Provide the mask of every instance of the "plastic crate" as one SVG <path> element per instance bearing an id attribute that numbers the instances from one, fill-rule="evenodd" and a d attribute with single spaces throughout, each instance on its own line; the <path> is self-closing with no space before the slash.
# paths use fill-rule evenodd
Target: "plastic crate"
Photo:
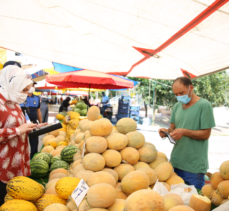
<path id="1" fill-rule="evenodd" d="M 134 120 L 138 123 L 139 123 L 140 119 L 140 117 L 138 116 L 130 116 L 130 118 Z"/>
<path id="2" fill-rule="evenodd" d="M 131 110 L 129 112 L 130 115 L 139 116 L 139 111 L 135 111 Z"/>
<path id="3" fill-rule="evenodd" d="M 130 110 L 133 111 L 139 111 L 140 110 L 140 106 L 130 106 Z"/>
<path id="4" fill-rule="evenodd" d="M 119 100 L 119 105 L 129 105 L 130 103 L 130 101 L 129 100 L 125 101 L 123 100 Z"/>
<path id="5" fill-rule="evenodd" d="M 128 118 L 129 116 L 129 114 L 117 114 L 116 116 L 117 120 L 121 119 L 122 118 Z"/>

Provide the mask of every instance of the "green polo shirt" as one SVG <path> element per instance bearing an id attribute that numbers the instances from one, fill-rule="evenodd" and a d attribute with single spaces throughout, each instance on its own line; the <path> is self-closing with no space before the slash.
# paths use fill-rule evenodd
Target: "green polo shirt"
<path id="1" fill-rule="evenodd" d="M 197 140 L 184 136 L 179 140 L 177 141 L 177 145 L 174 145 L 171 155 L 171 162 L 174 167 L 188 172 L 195 173 L 206 173 L 209 167 L 208 164 L 208 140 Z M 213 109 L 211 105 L 207 100 L 201 98 L 193 105 L 187 109 L 183 109 L 182 104 L 178 102 L 174 105 L 171 117 L 170 122 L 175 124 L 175 128 L 183 128 L 191 130 L 196 130 L 209 129 L 215 126 L 214 116 L 213 113 Z"/>

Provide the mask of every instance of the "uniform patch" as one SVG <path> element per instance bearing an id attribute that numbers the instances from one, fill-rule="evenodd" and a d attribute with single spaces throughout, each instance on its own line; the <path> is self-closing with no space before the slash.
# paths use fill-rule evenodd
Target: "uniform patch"
<path id="1" fill-rule="evenodd" d="M 35 101 L 33 101 L 33 104 L 36 105 L 38 103 Z"/>

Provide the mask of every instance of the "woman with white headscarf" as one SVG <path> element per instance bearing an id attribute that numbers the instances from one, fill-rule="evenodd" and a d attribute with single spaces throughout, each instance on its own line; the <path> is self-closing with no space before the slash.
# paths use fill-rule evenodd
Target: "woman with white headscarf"
<path id="1" fill-rule="evenodd" d="M 13 65 L 9 65 L 2 70 L 0 77 L 0 191 L 0 207 L 4 202 L 4 197 L 6 194 L 6 185 L 9 180 L 16 176 L 30 176 L 30 146 L 29 148 L 27 133 L 33 130 L 37 125 L 32 123 L 28 124 L 27 123 L 19 104 L 23 103 L 26 100 L 28 92 L 32 86 L 33 81 L 30 78 L 22 69 L 17 66 Z"/>

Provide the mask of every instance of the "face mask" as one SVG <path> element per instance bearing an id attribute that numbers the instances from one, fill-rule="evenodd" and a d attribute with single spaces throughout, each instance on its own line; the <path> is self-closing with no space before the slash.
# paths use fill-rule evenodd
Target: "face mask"
<path id="1" fill-rule="evenodd" d="M 33 94 L 31 93 L 35 92 L 35 88 L 33 87 L 31 87 L 28 93 Z"/>
<path id="2" fill-rule="evenodd" d="M 27 98 L 27 94 L 23 93 L 17 93 L 16 96 L 15 101 L 19 104 L 21 104 L 25 102 Z"/>
<path id="3" fill-rule="evenodd" d="M 189 90 L 188 88 L 188 94 L 180 96 L 176 96 L 178 102 L 180 102 L 182 104 L 186 104 L 190 102 L 192 95 L 189 97 L 188 98 Z"/>

